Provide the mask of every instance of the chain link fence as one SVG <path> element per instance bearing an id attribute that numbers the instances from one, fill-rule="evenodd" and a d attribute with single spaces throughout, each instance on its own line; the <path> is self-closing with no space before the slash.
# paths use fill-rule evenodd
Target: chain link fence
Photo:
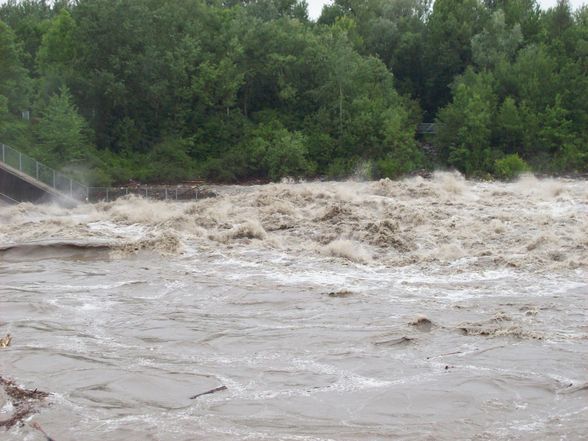
<path id="1" fill-rule="evenodd" d="M 204 189 L 200 187 L 172 186 L 140 186 L 136 187 L 88 187 L 88 202 L 95 202 L 102 201 L 109 202 L 128 195 L 133 195 L 145 198 L 163 200 L 176 200 L 181 201 L 199 199 L 216 196 L 209 190 Z"/>
<path id="2" fill-rule="evenodd" d="M 133 195 L 146 198 L 162 200 L 192 200 L 216 196 L 212 191 L 196 186 L 148 186 L 126 187 L 88 187 L 18 151 L 0 142 L 0 161 L 9 167 L 55 190 L 61 194 L 80 201 L 93 202 L 105 201 L 109 202 L 124 196 Z"/>
<path id="3" fill-rule="evenodd" d="M 39 182 L 55 190 L 61 194 L 77 200 L 85 201 L 88 197 L 88 187 L 55 170 L 16 150 L 7 145 L 0 143 L 0 161 L 11 168 L 34 179 Z"/>

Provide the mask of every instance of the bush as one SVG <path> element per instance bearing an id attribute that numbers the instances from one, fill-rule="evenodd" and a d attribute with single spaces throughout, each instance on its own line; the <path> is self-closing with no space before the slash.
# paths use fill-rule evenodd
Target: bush
<path id="1" fill-rule="evenodd" d="M 228 183 L 236 182 L 236 177 L 232 169 L 228 168 L 226 162 L 219 158 L 209 158 L 202 164 L 199 175 L 205 179 L 211 181 L 219 182 Z"/>
<path id="2" fill-rule="evenodd" d="M 269 177 L 275 181 L 283 177 L 289 176 L 296 177 L 306 175 L 311 173 L 313 167 L 306 158 L 307 150 L 305 144 L 305 137 L 299 132 L 292 132 L 282 129 L 277 135 L 274 143 L 269 145 L 265 156 L 265 161 Z"/>
<path id="3" fill-rule="evenodd" d="M 511 180 L 517 177 L 522 173 L 530 170 L 530 168 L 524 160 L 520 158 L 518 154 L 512 154 L 504 157 L 504 158 L 496 160 L 494 166 L 494 173 L 499 179 L 506 180 Z"/>
<path id="4" fill-rule="evenodd" d="M 175 182 L 190 179 L 194 177 L 194 163 L 188 152 L 190 148 L 190 141 L 181 138 L 172 137 L 165 139 L 154 147 L 149 155 L 148 161 L 152 166 L 147 179 L 159 182 Z"/>
<path id="5" fill-rule="evenodd" d="M 559 171 L 574 172 L 580 172 L 580 173 L 588 171 L 588 148 L 581 149 L 578 144 L 566 143 L 560 149 L 553 162 Z"/>
<path id="6" fill-rule="evenodd" d="M 328 179 L 343 179 L 347 178 L 352 175 L 354 170 L 357 159 L 355 158 L 335 158 L 328 166 L 326 172 Z"/>
<path id="7" fill-rule="evenodd" d="M 390 157 L 380 160 L 376 162 L 376 172 L 378 178 L 388 178 L 392 179 L 396 178 L 400 176 L 406 172 L 404 165 L 396 159 Z"/>

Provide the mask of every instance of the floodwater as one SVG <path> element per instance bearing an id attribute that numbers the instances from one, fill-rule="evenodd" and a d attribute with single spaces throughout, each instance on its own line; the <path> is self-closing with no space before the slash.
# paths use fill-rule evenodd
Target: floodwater
<path id="1" fill-rule="evenodd" d="M 588 182 L 579 180 L 523 178 L 515 183 L 472 183 L 450 173 L 439 173 L 429 180 L 418 178 L 397 182 L 293 183 L 248 187 L 218 187 L 218 197 L 189 203 L 168 203 L 132 198 L 70 209 L 24 204 L 0 208 L 0 334 L 12 333 L 12 345 L 0 351 L 0 375 L 26 387 L 52 393 L 24 425 L 0 431 L 0 440 L 43 440 L 29 424 L 36 420 L 55 441 L 97 440 L 582 440 L 588 432 Z M 8 397 L 0 391 L 0 421 L 15 411 Z M 223 386 L 227 389 L 190 399 L 194 395 Z"/>

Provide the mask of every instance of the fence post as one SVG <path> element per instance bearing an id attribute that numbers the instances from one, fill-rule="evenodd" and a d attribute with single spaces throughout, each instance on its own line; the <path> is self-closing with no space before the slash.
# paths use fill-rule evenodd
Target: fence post
<path id="1" fill-rule="evenodd" d="M 109 202 L 109 189 L 107 186 L 106 191 L 106 202 Z"/>
<path id="2" fill-rule="evenodd" d="M 36 160 L 35 162 L 36 166 L 36 179 L 39 180 L 39 164 Z"/>
<path id="3" fill-rule="evenodd" d="M 53 176 L 53 188 L 57 187 L 56 186 L 56 175 L 55 170 L 52 170 Z"/>
<path id="4" fill-rule="evenodd" d="M 74 196 L 73 195 L 73 182 L 71 178 L 70 180 L 70 197 Z"/>
<path id="5" fill-rule="evenodd" d="M 5 162 L 5 146 L 6 145 L 2 144 L 2 162 Z"/>
<path id="6" fill-rule="evenodd" d="M 22 153 L 19 152 L 19 171 L 22 171 Z"/>

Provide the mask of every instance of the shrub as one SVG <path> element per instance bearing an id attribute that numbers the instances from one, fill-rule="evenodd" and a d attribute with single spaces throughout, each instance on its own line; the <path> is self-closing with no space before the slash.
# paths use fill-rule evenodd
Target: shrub
<path id="1" fill-rule="evenodd" d="M 356 158 L 339 158 L 334 159 L 328 166 L 326 172 L 328 179 L 343 179 L 347 178 L 352 175 L 356 162 Z"/>
<path id="2" fill-rule="evenodd" d="M 165 139 L 154 147 L 149 155 L 149 163 L 153 165 L 150 171 L 148 179 L 160 182 L 164 181 L 173 182 L 190 179 L 194 177 L 194 164 L 192 159 L 188 153 L 190 146 L 189 140 L 173 137 Z"/>
<path id="3" fill-rule="evenodd" d="M 584 172 L 588 171 L 588 148 L 581 149 L 578 144 L 566 143 L 561 148 L 555 158 L 554 164 L 558 170 L 570 172 Z"/>
<path id="4" fill-rule="evenodd" d="M 510 154 L 501 159 L 496 160 L 494 166 L 494 174 L 499 178 L 505 180 L 511 180 L 515 178 L 522 173 L 530 170 L 530 168 L 524 160 L 520 158 L 518 154 Z"/>
<path id="5" fill-rule="evenodd" d="M 223 160 L 219 158 L 208 158 L 201 166 L 199 175 L 204 178 L 211 181 L 220 182 L 236 182 L 236 177 L 232 169 L 227 168 L 227 164 Z"/>
<path id="6" fill-rule="evenodd" d="M 292 132 L 282 129 L 276 135 L 274 142 L 268 146 L 265 157 L 265 161 L 269 177 L 275 181 L 283 177 L 288 176 L 296 177 L 306 175 L 311 173 L 313 167 L 306 158 L 307 150 L 305 144 L 305 137 L 299 132 Z"/>

